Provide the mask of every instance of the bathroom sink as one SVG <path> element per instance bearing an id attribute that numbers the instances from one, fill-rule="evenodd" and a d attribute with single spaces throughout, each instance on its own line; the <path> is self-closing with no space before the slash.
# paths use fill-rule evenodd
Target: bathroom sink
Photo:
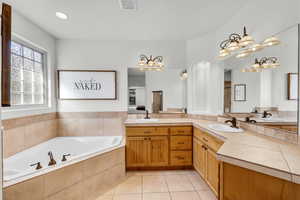
<path id="1" fill-rule="evenodd" d="M 239 133 L 244 132 L 244 130 L 240 128 L 233 128 L 228 125 L 222 124 L 211 124 L 207 126 L 209 127 L 209 128 L 216 131 L 225 132 L 232 132 Z"/>
<path id="2" fill-rule="evenodd" d="M 153 118 L 149 119 L 136 119 L 136 122 L 146 123 L 149 122 L 149 123 L 153 122 L 157 122 L 160 120 L 158 119 Z"/>

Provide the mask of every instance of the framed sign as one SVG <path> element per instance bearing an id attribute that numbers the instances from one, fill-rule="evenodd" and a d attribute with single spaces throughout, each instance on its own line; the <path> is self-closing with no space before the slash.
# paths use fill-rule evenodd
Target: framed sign
<path id="1" fill-rule="evenodd" d="M 87 70 L 58 70 L 58 93 L 59 99 L 64 100 L 117 100 L 117 90 L 116 71 Z"/>
<path id="2" fill-rule="evenodd" d="M 234 87 L 234 101 L 246 101 L 246 84 L 235 84 Z"/>
<path id="3" fill-rule="evenodd" d="M 298 73 L 288 73 L 288 77 L 287 79 L 288 83 L 287 84 L 288 88 L 287 89 L 288 93 L 287 97 L 288 95 L 288 100 L 297 100 L 298 98 Z"/>

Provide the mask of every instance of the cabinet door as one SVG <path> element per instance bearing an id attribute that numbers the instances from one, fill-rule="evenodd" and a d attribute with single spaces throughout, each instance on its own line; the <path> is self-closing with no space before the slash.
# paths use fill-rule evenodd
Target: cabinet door
<path id="1" fill-rule="evenodd" d="M 127 167 L 140 167 L 145 166 L 148 164 L 149 160 L 149 148 L 150 144 L 148 138 L 146 137 L 127 137 L 126 148 L 126 161 Z"/>
<path id="2" fill-rule="evenodd" d="M 207 161 L 207 154 L 206 149 L 207 149 L 204 144 L 204 143 L 199 140 L 195 138 L 194 139 L 194 157 L 194 161 L 196 168 L 196 169 L 201 176 L 205 179 L 206 179 Z"/>
<path id="3" fill-rule="evenodd" d="M 149 142 L 150 140 L 150 152 L 149 156 L 150 156 L 149 162 L 149 166 L 168 166 L 169 160 L 169 145 L 168 136 L 151 136 Z"/>
<path id="4" fill-rule="evenodd" d="M 211 187 L 211 188 L 216 195 L 218 196 L 219 190 L 219 162 L 217 159 L 216 153 L 210 149 L 207 149 L 207 182 Z"/>

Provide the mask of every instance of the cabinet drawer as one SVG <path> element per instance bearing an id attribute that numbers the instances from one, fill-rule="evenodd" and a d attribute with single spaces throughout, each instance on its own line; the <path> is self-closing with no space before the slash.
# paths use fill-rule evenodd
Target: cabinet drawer
<path id="1" fill-rule="evenodd" d="M 126 130 L 126 135 L 129 136 L 147 136 L 158 135 L 156 136 L 168 135 L 169 131 L 168 132 L 168 128 L 160 127 L 127 127 Z"/>
<path id="2" fill-rule="evenodd" d="M 223 143 L 224 142 L 220 140 L 215 137 L 210 135 L 211 134 L 205 133 L 205 132 L 198 129 L 195 129 L 195 131 L 194 136 L 198 139 L 200 140 L 210 148 L 216 152 L 217 152 L 222 145 Z"/>
<path id="3" fill-rule="evenodd" d="M 171 135 L 192 135 L 193 131 L 193 127 L 191 126 L 187 126 L 183 127 L 171 127 L 170 130 Z"/>
<path id="4" fill-rule="evenodd" d="M 170 159 L 171 161 L 171 165 L 174 166 L 191 166 L 192 164 L 192 151 L 171 151 Z"/>
<path id="5" fill-rule="evenodd" d="M 170 142 L 171 150 L 192 150 L 192 136 L 171 136 L 170 139 L 171 141 Z"/>

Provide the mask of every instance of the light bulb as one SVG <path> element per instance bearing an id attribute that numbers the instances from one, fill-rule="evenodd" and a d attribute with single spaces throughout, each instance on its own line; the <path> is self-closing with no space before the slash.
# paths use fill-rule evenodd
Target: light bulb
<path id="1" fill-rule="evenodd" d="M 235 41 L 231 42 L 227 48 L 229 51 L 234 51 L 240 48 L 239 44 Z"/>

